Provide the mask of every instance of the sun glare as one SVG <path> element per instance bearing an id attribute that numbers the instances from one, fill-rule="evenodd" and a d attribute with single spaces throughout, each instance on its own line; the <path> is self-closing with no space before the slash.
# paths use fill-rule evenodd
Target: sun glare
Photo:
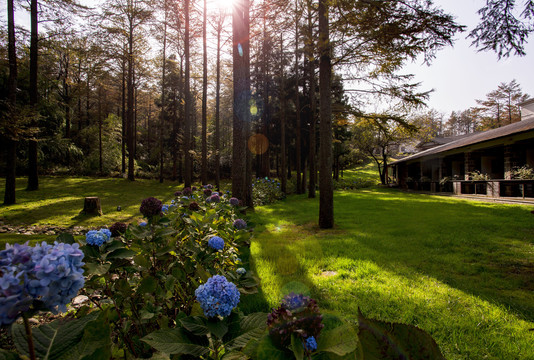
<path id="1" fill-rule="evenodd" d="M 213 0 L 213 6 L 220 9 L 227 9 L 227 10 L 231 9 L 233 4 L 233 0 Z"/>

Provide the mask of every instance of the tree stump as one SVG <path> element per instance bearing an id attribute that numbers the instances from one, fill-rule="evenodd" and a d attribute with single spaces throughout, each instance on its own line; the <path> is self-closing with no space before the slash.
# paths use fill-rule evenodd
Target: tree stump
<path id="1" fill-rule="evenodd" d="M 82 211 L 81 210 L 81 214 L 92 215 L 96 215 L 100 216 L 103 215 L 101 208 L 101 203 L 99 197 L 85 197 L 84 202 L 84 207 Z"/>

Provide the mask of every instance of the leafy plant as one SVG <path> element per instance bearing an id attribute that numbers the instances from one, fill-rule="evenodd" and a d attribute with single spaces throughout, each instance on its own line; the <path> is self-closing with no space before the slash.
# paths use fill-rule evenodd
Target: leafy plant
<path id="1" fill-rule="evenodd" d="M 266 177 L 264 178 L 257 178 L 253 180 L 252 187 L 252 194 L 254 206 L 258 206 L 268 204 L 284 198 L 285 196 L 280 187 L 280 183 L 276 180 Z"/>
<path id="2" fill-rule="evenodd" d="M 474 171 L 469 173 L 469 176 L 470 180 L 475 181 L 486 181 L 491 179 L 489 175 L 485 174 L 482 174 L 480 171 L 476 170 Z"/>
<path id="3" fill-rule="evenodd" d="M 515 167 L 512 171 L 512 178 L 514 179 L 527 180 L 534 180 L 534 169 L 532 168 L 528 165 L 525 165 L 521 167 Z"/>

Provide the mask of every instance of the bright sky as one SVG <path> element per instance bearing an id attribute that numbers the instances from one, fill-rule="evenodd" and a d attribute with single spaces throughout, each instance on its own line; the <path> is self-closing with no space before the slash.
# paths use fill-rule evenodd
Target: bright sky
<path id="1" fill-rule="evenodd" d="M 530 36 L 526 51 L 527 55 L 523 57 L 516 57 L 512 55 L 507 59 L 499 60 L 494 52 L 477 52 L 476 48 L 470 46 L 471 40 L 466 40 L 467 33 L 476 26 L 479 20 L 477 10 L 485 4 L 486 0 L 435 0 L 435 3 L 447 12 L 456 16 L 457 22 L 468 26 L 468 31 L 458 36 L 453 48 L 449 47 L 439 52 L 430 67 L 422 65 L 420 61 L 406 66 L 406 72 L 416 74 L 415 80 L 422 83 L 422 89 L 435 89 L 427 103 L 429 107 L 449 115 L 452 110 L 463 110 L 477 105 L 475 99 L 484 99 L 486 94 L 495 89 L 501 83 L 516 79 L 521 86 L 522 91 L 534 98 L 534 36 Z"/>

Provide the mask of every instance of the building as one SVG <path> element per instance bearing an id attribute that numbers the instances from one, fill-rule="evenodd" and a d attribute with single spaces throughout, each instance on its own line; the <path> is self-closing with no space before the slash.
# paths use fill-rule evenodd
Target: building
<path id="1" fill-rule="evenodd" d="M 483 195 L 491 197 L 534 197 L 534 180 L 520 180 L 512 179 L 512 172 L 515 168 L 527 165 L 534 169 L 534 98 L 521 104 L 522 121 L 487 131 L 467 135 L 446 143 L 432 147 L 392 163 L 393 175 L 397 185 L 402 188 L 438 192 L 451 192 L 455 194 L 470 194 Z"/>

